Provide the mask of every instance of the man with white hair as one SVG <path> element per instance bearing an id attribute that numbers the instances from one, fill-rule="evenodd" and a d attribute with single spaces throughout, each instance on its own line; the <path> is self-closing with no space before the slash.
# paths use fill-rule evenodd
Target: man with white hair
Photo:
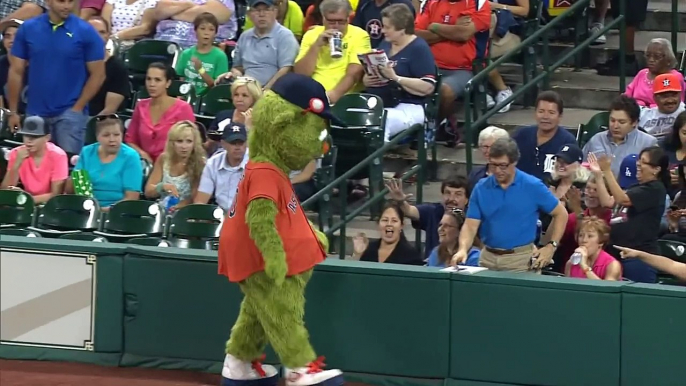
<path id="1" fill-rule="evenodd" d="M 506 138 L 510 136 L 507 131 L 496 126 L 488 126 L 479 133 L 478 142 L 478 146 L 484 159 L 488 160 L 491 145 L 499 138 Z M 482 166 L 474 167 L 471 171 L 468 177 L 470 192 L 474 187 L 482 178 L 488 177 L 491 173 L 488 163 Z"/>

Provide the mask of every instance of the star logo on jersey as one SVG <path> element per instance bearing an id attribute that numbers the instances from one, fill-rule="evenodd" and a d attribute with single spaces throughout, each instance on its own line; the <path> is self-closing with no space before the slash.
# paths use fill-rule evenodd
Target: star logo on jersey
<path id="1" fill-rule="evenodd" d="M 664 79 L 662 83 L 663 85 L 663 87 L 668 87 L 672 84 L 671 83 L 669 79 Z"/>
<path id="2" fill-rule="evenodd" d="M 371 39 L 377 39 L 382 37 L 382 25 L 379 19 L 372 19 L 367 23 L 366 28 L 367 31 L 370 36 Z"/>

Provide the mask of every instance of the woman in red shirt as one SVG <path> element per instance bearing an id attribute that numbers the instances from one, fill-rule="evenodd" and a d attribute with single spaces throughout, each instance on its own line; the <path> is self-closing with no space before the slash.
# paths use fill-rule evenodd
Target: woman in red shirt
<path id="1" fill-rule="evenodd" d="M 174 70 L 165 64 L 156 62 L 149 65 L 146 76 L 145 86 L 150 98 L 138 101 L 136 105 L 129 125 L 126 132 L 125 142 L 139 153 L 142 158 L 153 164 L 158 157 L 163 153 L 166 145 L 168 132 L 176 122 L 187 120 L 195 123 L 195 116 L 192 108 L 187 102 L 168 95 L 168 91 L 175 74 Z"/>

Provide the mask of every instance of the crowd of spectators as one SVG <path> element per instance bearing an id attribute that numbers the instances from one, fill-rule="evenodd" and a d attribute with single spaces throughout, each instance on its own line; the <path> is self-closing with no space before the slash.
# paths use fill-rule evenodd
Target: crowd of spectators
<path id="1" fill-rule="evenodd" d="M 245 25 L 237 17 L 237 4 L 232 0 L 10 0 L 0 6 L 0 26 L 7 55 L 0 58 L 0 106 L 9 110 L 7 125 L 23 137 L 24 144 L 10 151 L 1 189 L 24 189 L 40 204 L 59 194 L 74 192 L 68 169 L 88 171 L 96 198 L 104 209 L 122 200 L 152 199 L 167 203 L 171 212 L 191 203 L 214 202 L 225 210 L 230 208 L 249 154 L 246 138 L 251 127 L 251 108 L 279 77 L 291 71 L 312 77 L 323 85 L 332 104 L 347 94 L 362 91 L 379 95 L 387 112 L 385 140 L 425 120 L 423 106 L 427 96 L 439 92 L 439 121 L 456 140 L 460 137 L 454 106 L 471 77 L 475 59 L 501 55 L 519 44 L 522 24 L 529 12 L 528 0 L 450 2 L 427 0 L 418 7 L 408 0 L 321 0 L 308 5 L 285 0 L 248 0 Z M 611 103 L 607 131 L 600 131 L 579 149 L 575 136 L 559 124 L 565 108 L 561 97 L 554 92 L 540 92 L 535 105 L 534 124 L 512 133 L 490 126 L 479 134 L 479 148 L 489 162 L 468 175 L 447 180 L 441 185 L 442 202 L 412 206 L 398 181 L 387 182 L 391 199 L 378 220 L 380 240 L 370 241 L 363 235 L 355 236 L 353 256 L 359 260 L 441 267 L 462 264 L 519 272 L 540 271 L 549 266 L 567 276 L 609 280 L 656 281 L 660 236 L 686 242 L 685 148 L 686 124 L 684 77 L 673 69 L 676 63 L 670 43 L 663 39 L 652 39 L 646 50 L 647 67 L 639 71 L 625 92 Z M 164 63 L 151 63 L 145 76 L 145 97 L 138 100 L 126 125 L 117 113 L 131 97 L 126 66 L 105 47 L 113 39 L 123 52 L 145 37 L 172 42 L 183 49 L 174 69 Z M 192 106 L 168 92 L 174 79 L 188 82 L 201 97 L 218 84 L 229 80 L 234 109 L 218 113 L 207 129 L 197 122 Z M 316 193 L 312 179 L 320 163 L 314 159 L 304 170 L 291 172 L 291 180 L 301 201 Z M 490 108 L 513 94 L 496 70 L 488 76 L 495 93 L 487 99 Z M 402 230 L 405 217 L 427 236 L 423 255 L 408 242 Z M 366 68 L 359 58 L 373 49 L 385 51 L 390 64 Z M 87 120 L 95 119 L 95 143 L 84 146 Z M 340 37 L 340 55 L 332 55 L 332 41 Z M 223 51 L 227 44 L 235 47 L 231 56 Z M 441 88 L 435 91 L 437 75 L 442 76 Z M 146 163 L 153 169 L 148 176 L 143 173 Z"/>

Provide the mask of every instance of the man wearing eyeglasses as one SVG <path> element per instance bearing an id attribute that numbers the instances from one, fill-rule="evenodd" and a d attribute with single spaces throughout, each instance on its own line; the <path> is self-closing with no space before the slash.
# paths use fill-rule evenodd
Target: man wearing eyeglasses
<path id="1" fill-rule="evenodd" d="M 316 26 L 307 31 L 303 37 L 299 53 L 295 61 L 294 72 L 311 77 L 323 86 L 331 103 L 334 103 L 344 95 L 350 92 L 359 91 L 363 87 L 360 83 L 364 70 L 357 56 L 371 52 L 370 38 L 366 31 L 358 27 L 347 24 L 352 10 L 350 3 L 346 0 L 325 0 L 320 4 L 323 26 Z M 341 40 L 342 56 L 338 57 L 332 56 L 330 40 L 338 33 L 342 34 Z"/>
<path id="2" fill-rule="evenodd" d="M 520 157 L 516 142 L 510 138 L 500 138 L 494 142 L 489 151 L 489 162 L 492 172 L 490 176 L 479 181 L 471 195 L 465 222 L 460 232 L 458 252 L 453 256 L 452 265 L 465 263 L 477 232 L 484 246 L 480 256 L 480 266 L 493 270 L 518 272 L 537 271 L 549 265 L 567 224 L 568 214 L 565 208 L 560 202 L 540 180 L 520 170 L 516 167 Z M 549 242 L 539 249 L 534 248 L 540 211 L 551 215 L 552 221 L 548 231 L 550 235 Z"/>
<path id="3" fill-rule="evenodd" d="M 255 26 L 242 33 L 233 52 L 233 67 L 230 72 L 219 78 L 247 76 L 257 79 L 265 89 L 270 89 L 273 83 L 281 76 L 291 71 L 299 48 L 297 41 L 292 31 L 277 22 L 277 14 L 278 10 L 273 0 L 249 0 L 249 6 L 248 17 Z"/>

